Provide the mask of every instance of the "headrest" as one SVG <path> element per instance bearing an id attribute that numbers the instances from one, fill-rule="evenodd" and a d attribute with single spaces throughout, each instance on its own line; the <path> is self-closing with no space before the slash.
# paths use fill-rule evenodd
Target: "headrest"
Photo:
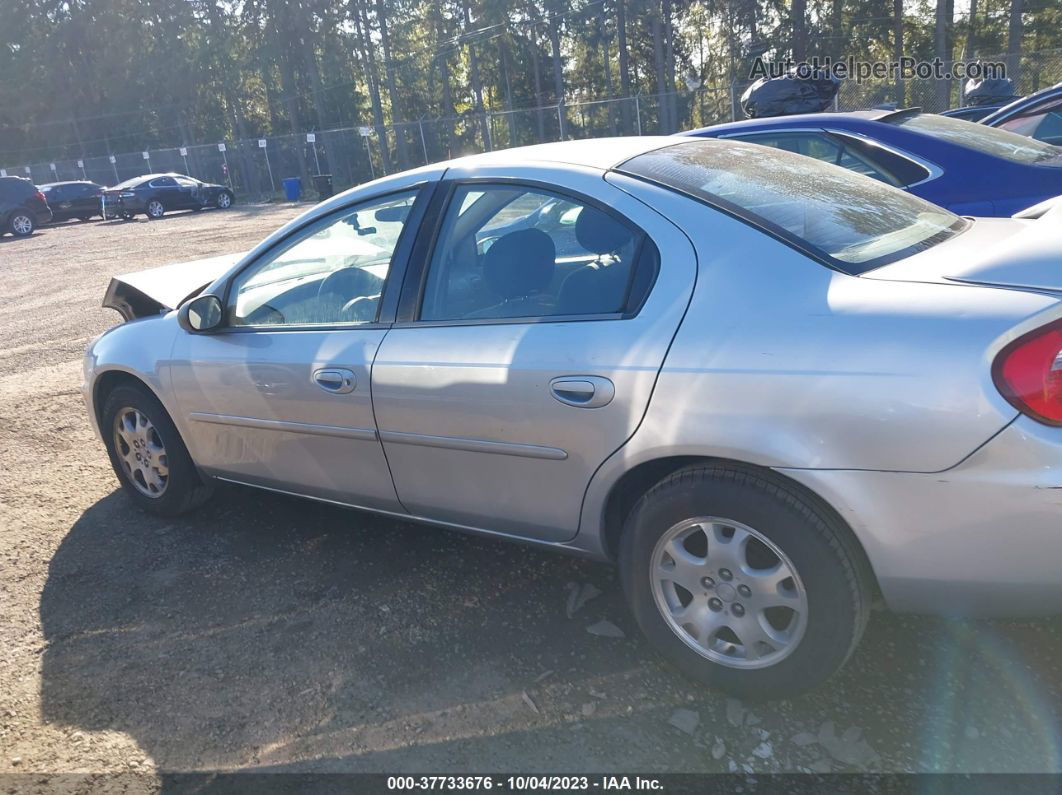
<path id="1" fill-rule="evenodd" d="M 580 246 L 590 253 L 597 254 L 614 253 L 631 240 L 631 232 L 626 226 L 600 211 L 591 207 L 584 207 L 578 215 L 575 227 L 576 238 Z"/>
<path id="2" fill-rule="evenodd" d="M 527 296 L 534 292 L 544 290 L 549 286 L 555 269 L 556 251 L 555 245 L 550 236 L 538 229 L 523 229 L 506 234 L 494 242 L 484 255 L 483 268 L 486 283 L 496 294 L 505 299 Z"/>

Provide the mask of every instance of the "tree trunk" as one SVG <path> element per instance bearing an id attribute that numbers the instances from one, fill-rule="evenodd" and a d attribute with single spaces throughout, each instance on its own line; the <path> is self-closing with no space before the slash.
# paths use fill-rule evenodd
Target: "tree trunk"
<path id="1" fill-rule="evenodd" d="M 505 96 L 506 116 L 510 147 L 519 145 L 517 134 L 516 121 L 513 111 L 513 106 L 510 74 L 512 63 L 508 33 L 499 37 L 498 42 L 499 60 L 503 77 Z"/>
<path id="2" fill-rule="evenodd" d="M 609 39 L 607 33 L 605 4 L 602 0 L 599 10 L 598 19 L 598 36 L 600 45 L 606 96 L 608 100 L 607 107 L 607 114 L 610 134 L 614 137 L 617 133 L 613 99 L 614 95 L 611 66 Z"/>
<path id="3" fill-rule="evenodd" d="M 950 67 L 951 54 L 949 47 L 949 30 L 951 23 L 948 13 L 950 5 L 949 0 L 936 0 L 934 36 L 934 56 L 945 64 L 945 70 Z M 950 104 L 950 81 L 940 79 L 935 82 L 935 106 L 932 110 L 937 112 L 947 109 Z"/>
<path id="4" fill-rule="evenodd" d="M 624 99 L 621 106 L 622 127 L 624 134 L 632 134 L 636 128 L 632 123 L 631 104 L 632 87 L 630 75 L 630 56 L 628 51 L 625 0 L 616 0 L 617 20 L 617 37 L 620 89 Z"/>
<path id="5" fill-rule="evenodd" d="M 898 65 L 904 54 L 903 4 L 903 0 L 893 0 L 894 46 L 893 59 Z M 906 105 L 905 82 L 901 73 L 897 70 L 895 78 L 895 101 L 900 109 Z"/>
<path id="6" fill-rule="evenodd" d="M 1011 0 L 1009 15 L 1007 45 L 1007 68 L 1008 76 L 1017 86 L 1020 78 L 1020 58 L 1022 47 L 1022 40 L 1024 31 L 1022 15 L 1024 10 L 1024 0 Z"/>
<path id="7" fill-rule="evenodd" d="M 550 2 L 547 6 L 549 35 L 551 44 L 552 64 L 554 79 L 554 89 L 555 97 L 558 107 L 558 113 L 559 139 L 564 140 L 566 136 L 566 112 L 564 104 L 564 88 L 559 29 L 556 6 L 555 2 Z"/>
<path id="8" fill-rule="evenodd" d="M 395 131 L 397 155 L 400 168 L 405 170 L 410 164 L 405 129 L 399 125 L 399 121 L 406 121 L 403 110 L 404 104 L 398 90 L 393 60 L 391 54 L 389 31 L 387 19 L 387 4 L 382 0 L 376 0 L 376 8 L 377 18 L 380 30 L 381 44 L 391 110 L 391 122 Z"/>
<path id="9" fill-rule="evenodd" d="M 441 86 L 441 102 L 440 115 L 444 118 L 445 148 L 448 157 L 452 157 L 452 121 L 456 113 L 453 102 L 448 54 L 444 52 L 438 52 L 436 56 L 436 63 L 439 69 Z M 435 18 L 435 41 L 437 51 L 442 49 L 442 42 L 447 39 L 444 28 L 444 19 L 442 13 L 440 0 L 436 0 L 433 4 L 433 10 Z"/>
<path id="10" fill-rule="evenodd" d="M 393 168 L 386 131 L 379 88 L 379 78 L 373 46 L 370 38 L 366 8 L 356 0 L 353 5 L 357 39 L 362 53 L 362 59 L 365 66 L 366 80 L 369 88 L 370 98 L 384 173 L 390 173 Z"/>
<path id="11" fill-rule="evenodd" d="M 478 59 L 474 43 L 470 39 L 468 43 L 469 57 L 469 77 L 474 97 L 474 111 L 479 121 L 484 148 L 487 152 L 493 148 L 483 100 L 482 85 L 480 79 Z M 462 4 L 464 19 L 465 34 L 469 34 L 471 27 L 471 18 L 469 6 L 469 0 L 463 0 Z"/>
<path id="12" fill-rule="evenodd" d="M 669 116 L 666 105 L 666 79 L 665 75 L 663 33 L 661 22 L 661 14 L 659 4 L 650 13 L 650 25 L 653 48 L 657 93 L 658 117 L 658 125 L 657 134 L 667 134 L 669 125 Z"/>
<path id="13" fill-rule="evenodd" d="M 792 56 L 794 61 L 798 63 L 807 60 L 806 12 L 806 0 L 792 0 Z"/>
<path id="14" fill-rule="evenodd" d="M 534 74 L 535 100 L 538 137 L 537 141 L 540 143 L 546 141 L 543 105 L 542 75 L 537 36 L 532 33 L 531 46 L 532 67 Z"/>
<path id="15" fill-rule="evenodd" d="M 965 59 L 976 59 L 977 47 L 977 26 L 978 0 L 970 0 L 969 11 L 967 34 L 967 38 L 965 46 Z"/>
<path id="16" fill-rule="evenodd" d="M 672 0 L 662 0 L 662 19 L 664 39 L 664 53 L 665 77 L 667 93 L 665 98 L 668 110 L 668 132 L 675 132 L 678 128 L 678 108 L 677 85 L 675 68 L 674 27 L 672 9 Z"/>

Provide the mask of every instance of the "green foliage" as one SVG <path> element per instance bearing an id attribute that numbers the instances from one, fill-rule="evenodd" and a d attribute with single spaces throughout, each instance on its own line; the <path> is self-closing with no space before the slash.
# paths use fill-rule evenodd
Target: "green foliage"
<path id="1" fill-rule="evenodd" d="M 434 157 L 481 149 L 485 138 L 496 148 L 565 136 L 635 132 L 634 101 L 579 105 L 636 93 L 644 131 L 664 132 L 730 118 L 732 85 L 743 86 L 754 55 L 782 58 L 791 51 L 794 20 L 790 3 L 777 0 L 474 0 L 5 0 L 0 47 L 0 162 L 15 163 L 369 124 L 375 126 L 411 122 L 390 133 L 386 158 L 401 166 L 425 145 Z M 808 55 L 888 60 L 894 51 L 894 0 L 808 0 L 805 22 Z M 1023 88 L 1030 90 L 1058 78 L 1058 62 L 1035 55 L 1062 46 L 1062 8 L 1056 0 L 1026 0 L 1020 46 L 1029 56 L 1023 64 Z M 951 55 L 1005 53 L 1012 0 L 976 0 L 977 18 L 958 14 L 949 27 Z M 922 59 L 934 55 L 936 0 L 906 0 L 903 27 L 905 53 Z M 885 84 L 861 87 L 852 96 L 868 103 L 894 99 L 893 87 Z M 418 119 L 435 119 L 424 143 L 416 133 Z M 558 69 L 565 97 L 555 96 Z M 554 26 L 561 58 L 554 59 Z"/>

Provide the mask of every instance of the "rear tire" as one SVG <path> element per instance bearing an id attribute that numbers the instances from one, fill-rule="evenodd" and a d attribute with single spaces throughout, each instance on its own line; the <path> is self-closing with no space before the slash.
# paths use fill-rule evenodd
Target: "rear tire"
<path id="1" fill-rule="evenodd" d="M 213 482 L 201 478 L 179 433 L 160 401 L 145 387 L 137 385 L 120 385 L 106 397 L 101 415 L 100 428 L 113 469 L 126 494 L 143 510 L 160 516 L 176 516 L 192 510 L 207 501 L 213 493 Z"/>
<path id="2" fill-rule="evenodd" d="M 9 228 L 12 234 L 16 237 L 28 237 L 34 232 L 36 225 L 32 215 L 28 212 L 16 210 L 9 219 Z"/>
<path id="3" fill-rule="evenodd" d="M 767 471 L 733 465 L 703 464 L 681 469 L 654 486 L 631 511 L 621 540 L 620 573 L 627 600 L 641 630 L 658 651 L 690 678 L 747 700 L 789 697 L 816 687 L 842 667 L 858 643 L 868 619 L 871 599 L 870 575 L 850 533 L 829 511 L 791 484 Z"/>
<path id="4" fill-rule="evenodd" d="M 160 199 L 150 199 L 146 206 L 146 214 L 149 220 L 156 220 L 162 218 L 166 210 L 165 206 Z"/>
<path id="5" fill-rule="evenodd" d="M 231 207 L 234 202 L 234 195 L 229 191 L 223 191 L 218 196 L 215 201 L 216 208 L 221 209 L 227 209 Z"/>

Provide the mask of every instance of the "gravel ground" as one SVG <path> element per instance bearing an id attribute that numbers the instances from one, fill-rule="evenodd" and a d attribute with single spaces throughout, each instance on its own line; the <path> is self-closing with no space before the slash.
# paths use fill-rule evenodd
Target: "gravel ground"
<path id="1" fill-rule="evenodd" d="M 623 606 L 616 575 L 606 566 L 235 487 L 224 489 L 208 508 L 180 520 L 161 520 L 136 512 L 118 491 L 101 443 L 92 436 L 79 393 L 81 355 L 88 341 L 118 319 L 98 306 L 111 273 L 245 249 L 301 209 L 276 205 L 136 221 L 60 225 L 23 240 L 0 240 L 0 773 L 137 772 L 146 789 L 158 787 L 158 772 L 227 769 L 406 772 L 473 771 L 1053 771 L 1062 770 L 1059 715 L 1062 621 L 952 622 L 875 613 L 863 643 L 844 671 L 821 690 L 795 700 L 753 706 L 695 687 L 661 663 L 638 635 Z"/>

